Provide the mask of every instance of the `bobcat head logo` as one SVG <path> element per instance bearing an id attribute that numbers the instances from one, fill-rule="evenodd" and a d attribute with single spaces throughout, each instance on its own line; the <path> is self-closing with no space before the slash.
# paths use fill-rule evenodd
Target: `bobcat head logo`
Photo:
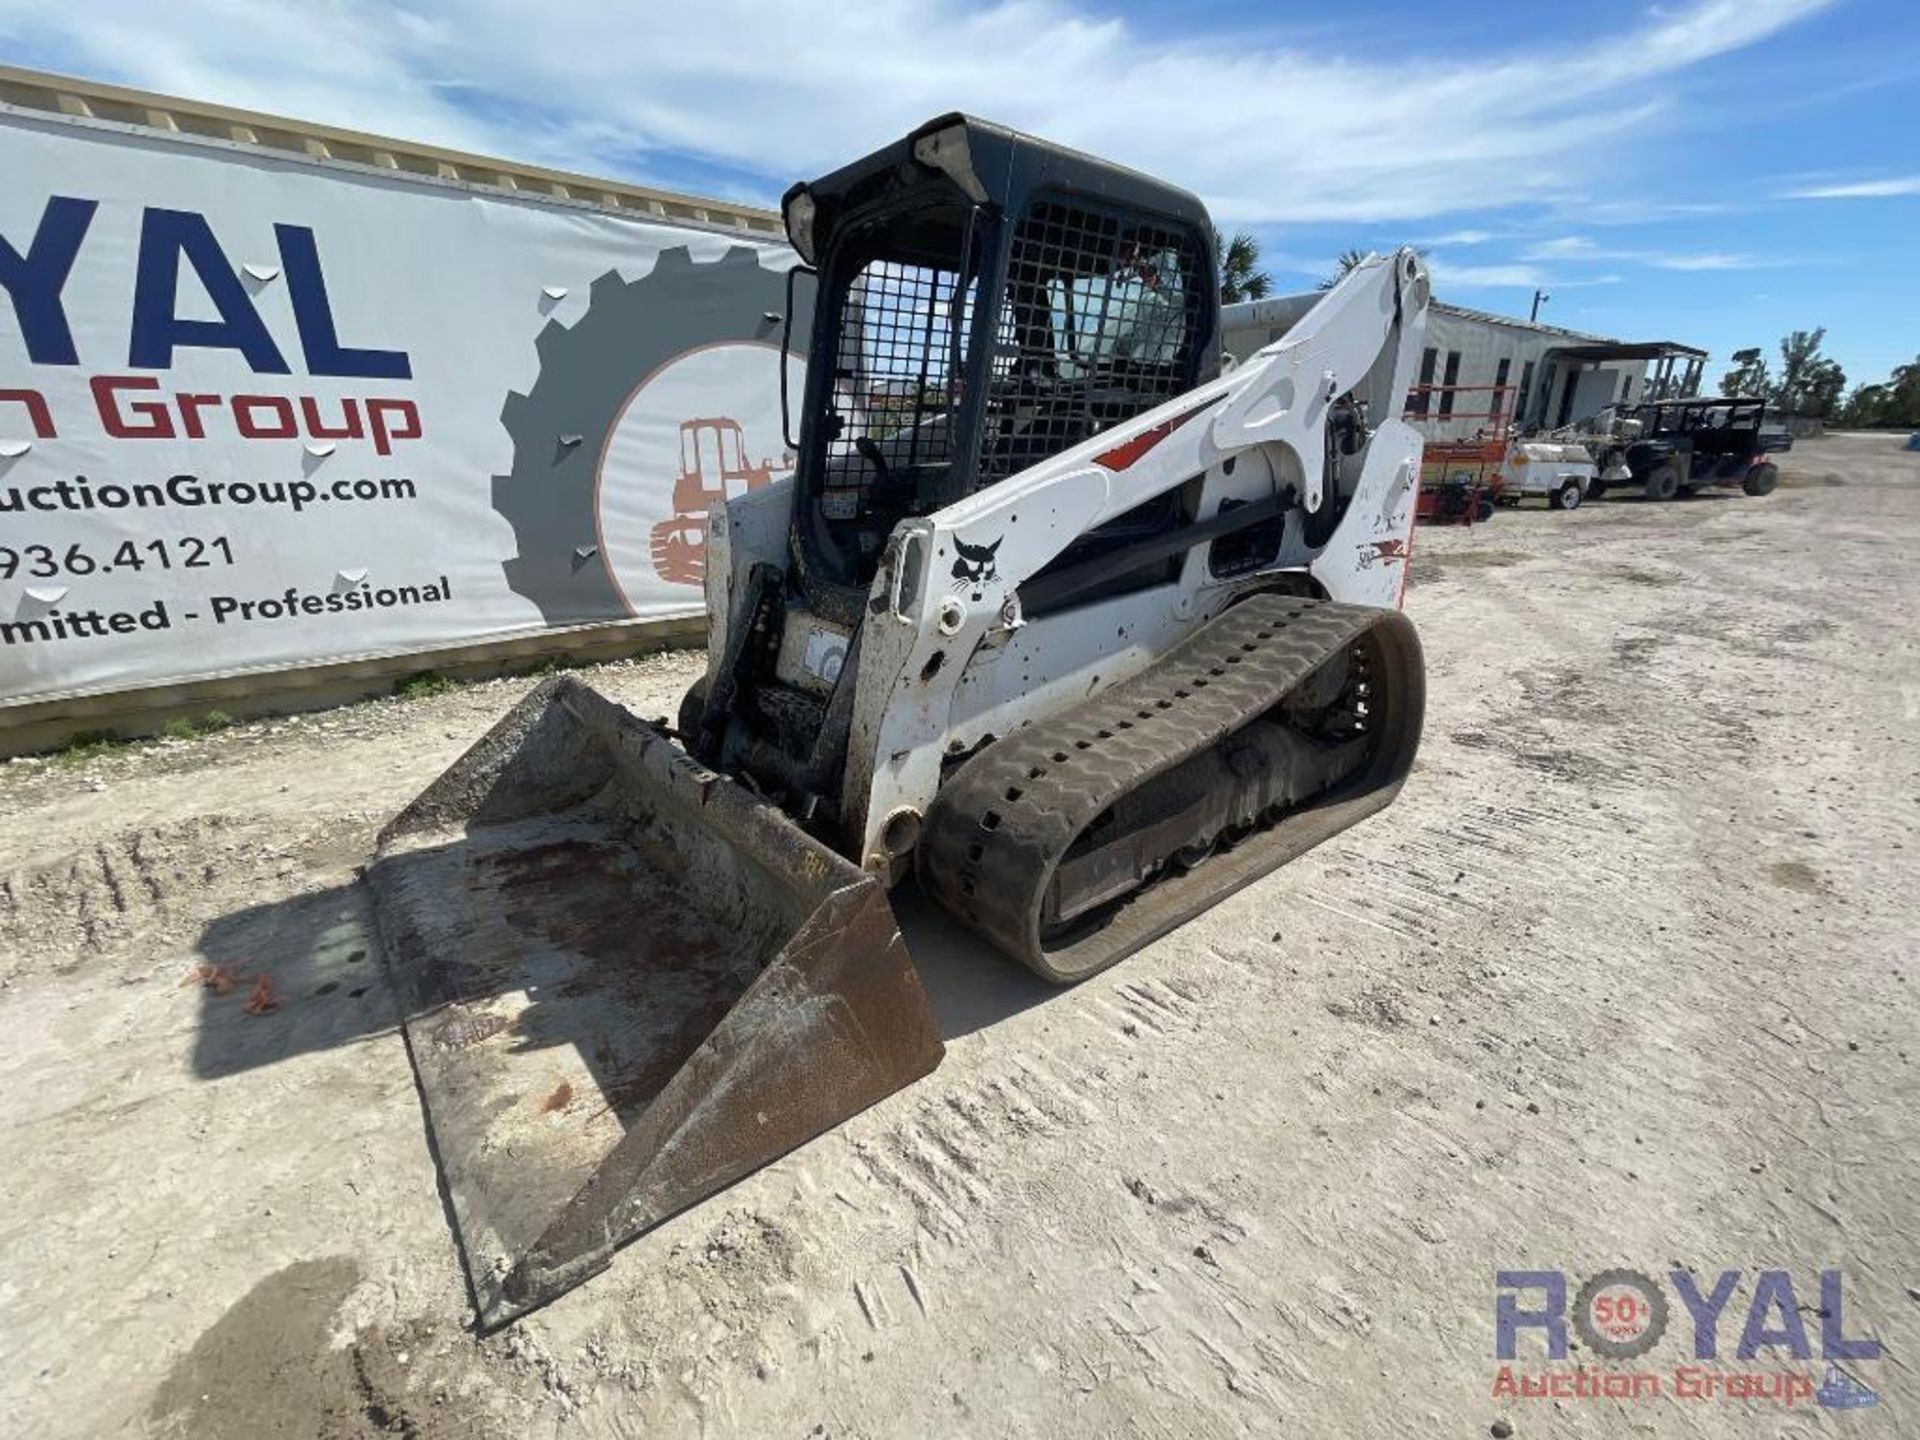
<path id="1" fill-rule="evenodd" d="M 1004 535 L 988 546 L 969 545 L 956 539 L 956 558 L 951 573 L 955 580 L 968 584 L 977 585 L 997 579 L 995 555 L 1003 540 Z"/>

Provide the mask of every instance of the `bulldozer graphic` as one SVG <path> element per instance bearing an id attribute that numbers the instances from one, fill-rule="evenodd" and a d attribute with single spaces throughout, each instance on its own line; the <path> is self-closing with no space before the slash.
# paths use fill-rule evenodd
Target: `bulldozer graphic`
<path id="1" fill-rule="evenodd" d="M 680 421 L 680 471 L 673 488 L 673 515 L 652 527 L 650 557 L 662 582 L 700 587 L 704 584 L 709 512 L 741 493 L 763 489 L 792 472 L 793 456 L 785 451 L 778 463 L 765 457 L 757 464 L 748 463 L 745 432 L 740 422 L 728 415 Z"/>

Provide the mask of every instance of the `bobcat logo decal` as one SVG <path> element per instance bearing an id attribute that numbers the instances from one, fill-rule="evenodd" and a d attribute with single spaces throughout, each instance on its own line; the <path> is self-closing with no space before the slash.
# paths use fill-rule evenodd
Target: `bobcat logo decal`
<path id="1" fill-rule="evenodd" d="M 951 571 L 954 579 L 967 585 L 979 585 L 997 579 L 996 553 L 1005 536 L 1003 536 L 986 546 L 976 546 L 955 540 L 957 556 Z"/>

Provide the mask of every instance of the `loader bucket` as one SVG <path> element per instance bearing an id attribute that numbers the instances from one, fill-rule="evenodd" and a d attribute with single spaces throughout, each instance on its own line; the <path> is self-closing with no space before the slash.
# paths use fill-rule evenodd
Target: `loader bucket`
<path id="1" fill-rule="evenodd" d="M 545 681 L 384 829 L 367 874 L 388 964 L 405 1008 L 405 1031 L 483 1329 L 492 1329 L 606 1267 L 614 1248 L 934 1069 L 944 1049 L 880 883 L 803 832 L 779 810 L 691 759 L 663 733 L 570 677 Z"/>

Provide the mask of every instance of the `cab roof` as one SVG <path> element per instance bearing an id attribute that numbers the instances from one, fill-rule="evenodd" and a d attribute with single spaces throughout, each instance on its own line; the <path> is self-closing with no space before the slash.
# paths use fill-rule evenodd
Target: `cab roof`
<path id="1" fill-rule="evenodd" d="M 815 255 L 827 253 L 837 225 L 872 202 L 922 186 L 943 172 L 957 197 L 996 206 L 1008 213 L 1024 212 L 1032 196 L 1042 193 L 1075 197 L 1192 226 L 1210 241 L 1213 227 L 1204 205 L 1193 193 L 1122 165 L 956 111 L 928 121 L 902 139 L 815 180 L 791 186 L 783 200 L 783 213 L 801 193 L 811 196 L 815 206 L 812 234 Z"/>

